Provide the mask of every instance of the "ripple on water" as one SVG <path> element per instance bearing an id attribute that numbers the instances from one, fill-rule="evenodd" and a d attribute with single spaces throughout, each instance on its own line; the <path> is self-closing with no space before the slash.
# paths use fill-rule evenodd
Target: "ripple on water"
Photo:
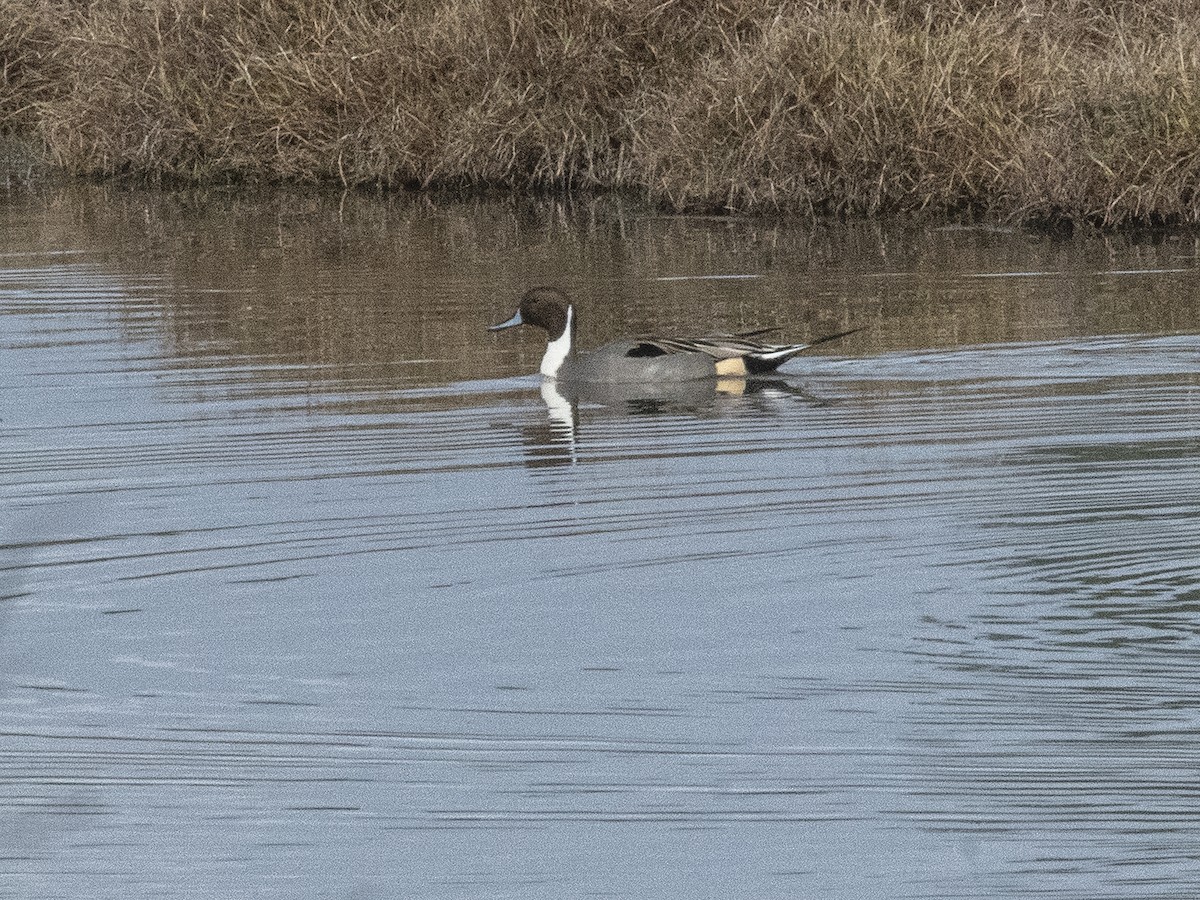
<path id="1" fill-rule="evenodd" d="M 0 275 L 0 312 L 7 325 L 0 362 L 0 501 L 9 515 L 0 545 L 0 825 L 7 875 L 24 896 L 227 895 L 319 896 L 327 885 L 388 896 L 397 883 L 419 897 L 608 893 L 624 896 L 1184 896 L 1195 889 L 1193 793 L 1200 474 L 1194 337 L 1124 336 L 797 360 L 785 390 L 613 406 L 588 403 L 555 420 L 530 379 L 421 385 L 331 363 L 322 378 L 288 360 L 165 350 L 161 277 L 116 280 L 91 259 Z"/>

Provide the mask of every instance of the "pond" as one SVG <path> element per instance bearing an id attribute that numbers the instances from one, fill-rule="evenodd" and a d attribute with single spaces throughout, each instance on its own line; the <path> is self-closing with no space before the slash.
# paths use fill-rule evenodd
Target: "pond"
<path id="1" fill-rule="evenodd" d="M 461 200 L 277 191 L 146 191 L 114 184 L 9 185 L 0 218 L 0 882 L 14 897 L 758 897 L 1184 897 L 1200 891 L 1195 804 L 1200 756 L 1200 244 L 1188 234 L 1058 238 L 1009 229 L 668 217 L 620 200 Z M 799 357 L 771 382 L 549 402 L 536 373 L 545 342 L 529 329 L 490 334 L 526 287 L 555 283 L 577 299 L 583 344 L 627 334 L 777 328 L 781 341 L 862 329 Z"/>

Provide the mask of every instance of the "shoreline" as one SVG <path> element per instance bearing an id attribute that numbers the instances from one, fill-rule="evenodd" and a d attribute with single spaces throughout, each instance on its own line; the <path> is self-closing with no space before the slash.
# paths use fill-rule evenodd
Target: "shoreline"
<path id="1" fill-rule="evenodd" d="M 188 183 L 287 182 L 387 188 L 456 188 L 628 194 L 675 212 L 857 217 L 918 213 L 975 217 L 1049 228 L 1200 225 L 1200 23 L 1181 0 L 1071 0 L 1067 2 L 951 0 L 936 11 L 916 0 L 811 0 L 806 4 L 742 0 L 716 5 L 677 0 L 649 7 L 635 0 L 510 0 L 499 7 L 477 0 L 449 0 L 417 10 L 381 8 L 365 0 L 271 0 L 249 8 L 235 0 L 122 0 L 82 7 L 56 0 L 0 0 L 0 13 L 15 22 L 1 37 L 0 126 L 31 141 L 58 172 Z"/>

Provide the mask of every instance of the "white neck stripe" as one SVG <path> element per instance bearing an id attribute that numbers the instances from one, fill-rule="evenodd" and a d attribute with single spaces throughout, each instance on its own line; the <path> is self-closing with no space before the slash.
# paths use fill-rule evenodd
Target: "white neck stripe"
<path id="1" fill-rule="evenodd" d="M 555 378 L 563 363 L 571 351 L 571 343 L 573 316 L 573 306 L 568 305 L 567 309 L 566 326 L 561 336 L 549 342 L 539 370 L 547 378 Z"/>

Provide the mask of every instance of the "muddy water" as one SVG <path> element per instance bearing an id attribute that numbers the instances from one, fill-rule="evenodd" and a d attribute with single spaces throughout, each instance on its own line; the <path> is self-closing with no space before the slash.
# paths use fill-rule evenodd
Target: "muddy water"
<path id="1" fill-rule="evenodd" d="M 13 897 L 1031 897 L 1188 897 L 1200 890 L 1196 774 L 1200 769 L 1200 315 L 1196 243 L 1177 235 L 1059 240 L 994 229 L 842 227 L 664 218 L 621 204 L 454 203 L 307 194 L 170 194 L 79 185 L 9 190 L 0 216 L 0 890 Z M 535 335 L 486 335 L 526 285 L 557 281 L 580 298 L 584 335 L 594 342 L 626 331 L 747 328 L 775 323 L 798 340 L 854 326 L 864 331 L 787 365 L 782 381 L 715 391 L 591 397 L 573 406 L 539 390 Z"/>

